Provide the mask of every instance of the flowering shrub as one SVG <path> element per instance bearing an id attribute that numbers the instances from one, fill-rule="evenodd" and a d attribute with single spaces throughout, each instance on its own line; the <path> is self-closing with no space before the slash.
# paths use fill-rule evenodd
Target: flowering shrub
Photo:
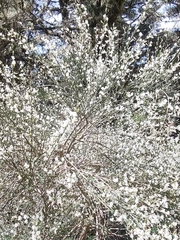
<path id="1" fill-rule="evenodd" d="M 172 62 L 170 57 L 171 49 L 161 47 L 155 56 L 147 57 L 145 66 L 135 73 L 131 67 L 139 58 L 143 47 L 150 39 L 142 40 L 139 33 L 137 49 L 132 47 L 133 36 L 117 51 L 118 33 L 116 29 L 108 30 L 105 17 L 104 26 L 96 39 L 97 44 L 93 47 L 86 20 L 80 22 L 80 31 L 72 33 L 71 43 L 59 48 L 51 46 L 46 56 L 33 56 L 34 66 L 22 67 L 18 72 L 13 69 L 17 62 L 13 54 L 11 66 L 1 64 L 1 74 L 4 78 L 1 82 L 0 115 L 1 137 L 0 150 L 0 208 L 1 212 L 0 225 L 0 235 L 2 239 L 119 239 L 123 237 L 127 239 L 178 239 L 180 219 L 178 214 L 179 210 L 179 179 L 180 175 L 179 162 L 180 157 L 178 140 L 168 139 L 166 131 L 168 117 L 172 114 L 178 114 L 179 108 L 179 93 L 174 91 L 179 75 L 176 71 L 180 64 Z M 29 48 L 29 58 L 32 58 L 32 53 L 35 48 L 32 43 L 24 42 L 24 46 Z"/>

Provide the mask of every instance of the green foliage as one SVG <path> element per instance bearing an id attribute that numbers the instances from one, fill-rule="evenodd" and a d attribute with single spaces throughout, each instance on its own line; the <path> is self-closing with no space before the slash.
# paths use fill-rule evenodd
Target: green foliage
<path id="1" fill-rule="evenodd" d="M 141 122 L 146 120 L 146 115 L 141 114 L 143 115 L 139 114 L 134 114 L 133 117 L 132 117 L 135 122 L 141 123 Z"/>

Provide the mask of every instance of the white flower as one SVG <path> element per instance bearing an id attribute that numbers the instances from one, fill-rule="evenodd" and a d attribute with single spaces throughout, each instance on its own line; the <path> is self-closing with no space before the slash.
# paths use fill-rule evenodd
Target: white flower
<path id="1" fill-rule="evenodd" d="M 113 178 L 113 182 L 116 183 L 120 180 L 117 178 Z"/>
<path id="2" fill-rule="evenodd" d="M 177 190 L 179 186 L 178 183 L 179 182 L 175 182 L 171 184 L 172 188 L 175 190 Z"/>
<path id="3" fill-rule="evenodd" d="M 24 168 L 27 169 L 29 168 L 29 164 L 27 162 L 24 164 Z"/>

